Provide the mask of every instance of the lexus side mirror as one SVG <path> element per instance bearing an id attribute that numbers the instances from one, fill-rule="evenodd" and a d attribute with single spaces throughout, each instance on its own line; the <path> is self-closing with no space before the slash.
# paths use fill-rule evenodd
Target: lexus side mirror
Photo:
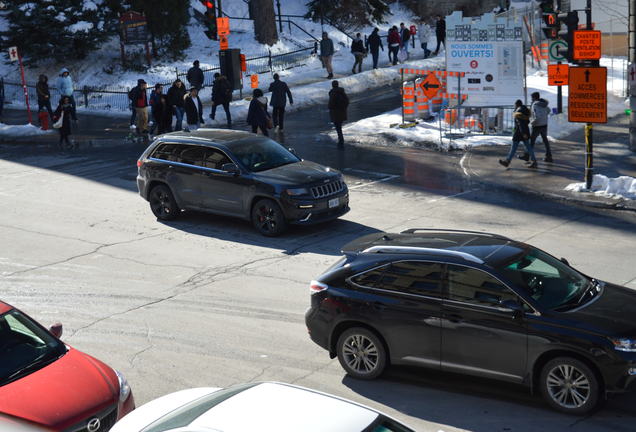
<path id="1" fill-rule="evenodd" d="M 560 257 L 560 261 L 569 266 L 570 266 L 570 265 L 567 259 L 562 257 L 561 259 Z"/>
<path id="2" fill-rule="evenodd" d="M 221 166 L 221 170 L 230 174 L 235 175 L 239 175 L 240 171 L 237 165 L 233 163 L 226 163 Z"/>
<path id="3" fill-rule="evenodd" d="M 63 325 L 59 322 L 54 324 L 49 328 L 49 332 L 54 336 L 59 339 L 61 338 L 63 331 Z"/>

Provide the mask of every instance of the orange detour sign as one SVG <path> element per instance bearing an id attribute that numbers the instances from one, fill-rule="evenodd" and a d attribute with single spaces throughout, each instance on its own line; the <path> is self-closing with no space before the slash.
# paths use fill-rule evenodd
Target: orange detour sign
<path id="1" fill-rule="evenodd" d="M 251 81 L 251 88 L 255 89 L 258 88 L 258 75 L 256 74 L 252 74 L 250 79 Z"/>
<path id="2" fill-rule="evenodd" d="M 244 54 L 240 54 L 240 65 L 242 73 L 247 71 L 246 59 L 246 57 Z"/>
<path id="3" fill-rule="evenodd" d="M 221 18 L 216 18 L 217 26 L 217 34 L 220 36 L 226 36 L 230 34 L 230 27 L 229 18 L 225 17 L 219 17 Z"/>
<path id="4" fill-rule="evenodd" d="M 438 79 L 435 75 L 431 73 L 424 78 L 420 84 L 420 87 L 424 93 L 426 98 L 431 99 L 436 96 L 440 89 L 441 85 L 440 81 Z"/>
<path id="5" fill-rule="evenodd" d="M 573 56 L 574 60 L 597 60 L 601 58 L 601 31 L 591 30 L 575 30 L 573 38 Z"/>
<path id="6" fill-rule="evenodd" d="M 221 35 L 220 37 L 219 35 L 220 50 L 225 50 L 229 49 L 229 45 L 227 36 L 223 35 Z"/>
<path id="7" fill-rule="evenodd" d="M 607 123 L 607 69 L 604 67 L 573 67 L 569 69 L 569 89 L 568 112 L 568 120 L 571 122 L 594 123 Z"/>
<path id="8" fill-rule="evenodd" d="M 559 86 L 568 85 L 569 65 L 565 64 L 549 64 L 548 67 L 548 86 Z"/>

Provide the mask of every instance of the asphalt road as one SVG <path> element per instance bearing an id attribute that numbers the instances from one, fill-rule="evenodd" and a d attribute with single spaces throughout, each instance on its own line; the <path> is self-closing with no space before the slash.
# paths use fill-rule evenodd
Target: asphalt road
<path id="1" fill-rule="evenodd" d="M 64 341 L 107 362 L 127 375 L 138 404 L 172 391 L 195 386 L 225 386 L 253 380 L 276 380 L 307 386 L 365 403 L 395 416 L 420 431 L 538 431 L 545 430 L 600 431 L 634 431 L 636 394 L 613 397 L 601 411 L 582 419 L 556 414 L 523 388 L 486 380 L 409 368 L 392 368 L 380 381 L 360 382 L 346 377 L 337 361 L 309 340 L 302 316 L 309 303 L 309 281 L 337 259 L 342 244 L 374 230 L 395 231 L 416 227 L 486 230 L 531 243 L 569 261 L 572 265 L 591 275 L 636 289 L 634 254 L 636 219 L 635 214 L 585 208 L 482 188 L 462 178 L 455 155 L 422 150 L 359 147 L 339 152 L 326 134 L 328 126 L 324 110 L 307 110 L 289 116 L 285 142 L 294 146 L 303 157 L 343 169 L 350 187 L 352 211 L 337 222 L 315 227 L 291 229 L 287 235 L 274 239 L 260 237 L 246 222 L 201 214 L 185 214 L 177 222 L 159 223 L 134 188 L 135 160 L 141 149 L 129 146 L 106 144 L 62 154 L 45 146 L 0 148 L 0 290 L 2 299 L 16 305 L 45 325 L 60 320 L 64 325 Z M 378 90 L 353 103 L 352 118 L 365 115 L 371 103 L 390 103 L 393 93 Z"/>

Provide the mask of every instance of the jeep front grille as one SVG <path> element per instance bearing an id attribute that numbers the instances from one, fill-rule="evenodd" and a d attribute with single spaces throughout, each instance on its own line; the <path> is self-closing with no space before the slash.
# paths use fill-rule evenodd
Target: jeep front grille
<path id="1" fill-rule="evenodd" d="M 343 191 L 345 186 L 344 181 L 337 180 L 332 182 L 322 185 L 311 187 L 311 193 L 314 198 L 322 198 L 337 194 Z"/>

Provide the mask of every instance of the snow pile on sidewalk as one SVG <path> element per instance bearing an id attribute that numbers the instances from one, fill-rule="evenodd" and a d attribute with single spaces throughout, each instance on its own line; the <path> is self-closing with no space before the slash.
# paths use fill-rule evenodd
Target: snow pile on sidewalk
<path id="1" fill-rule="evenodd" d="M 603 175 L 597 174 L 593 176 L 592 186 L 590 190 L 587 189 L 585 183 L 573 183 L 566 186 L 565 190 L 576 192 L 592 192 L 596 195 L 612 198 L 636 199 L 636 178 L 626 176 L 622 176 L 614 178 L 609 178 Z"/>
<path id="2" fill-rule="evenodd" d="M 54 132 L 51 130 L 45 131 L 36 126 L 31 124 L 21 125 L 7 125 L 0 122 L 0 138 L 11 137 L 11 138 L 18 137 L 27 137 L 48 134 Z"/>
<path id="3" fill-rule="evenodd" d="M 358 74 L 337 78 L 340 87 L 344 88 L 349 96 L 383 86 L 388 85 L 400 79 L 399 68 L 404 67 L 437 69 L 443 67 L 443 57 L 408 62 L 401 65 L 369 70 Z M 286 106 L 286 113 L 315 105 L 322 105 L 326 110 L 328 99 L 328 94 L 332 86 L 330 79 L 292 88 L 294 104 Z M 246 100 L 235 101 L 231 105 L 231 113 L 233 121 L 246 118 L 250 101 Z M 224 125 L 226 121 L 224 112 L 217 110 L 216 120 L 212 120 L 207 117 L 207 108 L 204 117 L 206 125 Z M 271 100 L 271 93 L 265 93 L 265 97 Z M 268 86 L 260 86 L 262 90 L 267 90 Z M 373 129 L 367 132 L 372 132 L 377 129 Z"/>

